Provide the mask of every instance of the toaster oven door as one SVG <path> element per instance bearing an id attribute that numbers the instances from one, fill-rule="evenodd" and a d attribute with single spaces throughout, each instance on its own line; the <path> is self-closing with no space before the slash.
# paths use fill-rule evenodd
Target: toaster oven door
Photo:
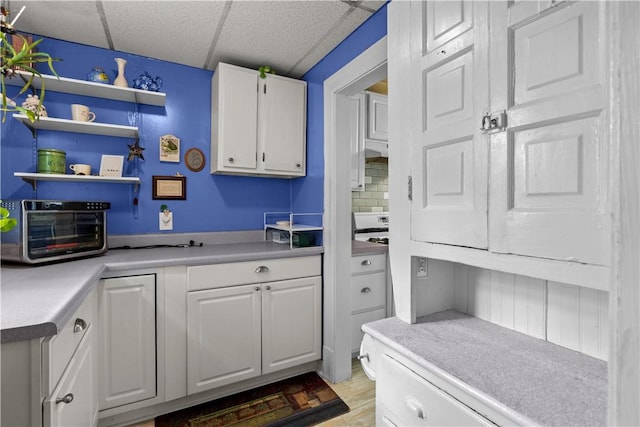
<path id="1" fill-rule="evenodd" d="M 26 219 L 27 257 L 31 260 L 50 260 L 101 253 L 106 251 L 106 215 L 104 211 L 32 211 L 25 214 L 29 217 Z"/>

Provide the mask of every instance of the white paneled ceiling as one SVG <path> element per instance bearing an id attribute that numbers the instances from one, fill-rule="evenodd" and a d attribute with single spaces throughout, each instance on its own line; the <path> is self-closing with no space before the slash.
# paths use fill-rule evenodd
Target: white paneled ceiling
<path id="1" fill-rule="evenodd" d="M 11 11 L 10 22 L 24 5 L 25 10 L 15 25 L 18 31 L 159 59 L 213 71 L 219 61 L 254 68 L 269 64 L 278 74 L 298 78 L 312 67 L 382 6 L 386 1 L 316 0 L 274 1 L 223 0 L 195 1 L 144 0 L 135 1 L 107 0 L 84 0 L 70 1 L 48 0 L 0 0 Z"/>

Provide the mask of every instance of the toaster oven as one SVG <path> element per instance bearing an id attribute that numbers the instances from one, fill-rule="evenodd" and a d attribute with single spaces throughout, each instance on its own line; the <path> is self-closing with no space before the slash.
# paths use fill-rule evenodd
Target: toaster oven
<path id="1" fill-rule="evenodd" d="M 1 247 L 0 258 L 4 261 L 10 261 L 33 264 L 63 260 L 101 254 L 107 252 L 106 225 L 106 212 L 110 207 L 110 202 L 94 201 L 27 200 L 3 200 L 0 205 L 9 211 L 10 217 L 17 219 L 17 225 L 12 229 L 0 234 Z"/>

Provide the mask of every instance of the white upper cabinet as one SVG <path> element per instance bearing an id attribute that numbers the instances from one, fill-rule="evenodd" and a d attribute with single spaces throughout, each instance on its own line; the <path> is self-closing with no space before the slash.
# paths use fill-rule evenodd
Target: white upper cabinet
<path id="1" fill-rule="evenodd" d="M 387 142 L 388 138 L 388 103 L 386 95 L 369 92 L 367 94 L 367 139 Z"/>
<path id="2" fill-rule="evenodd" d="M 492 32 L 492 78 L 491 111 L 507 110 L 507 132 L 490 133 L 491 159 L 490 249 L 495 251 L 603 265 L 608 265 L 609 243 L 609 228 L 606 215 L 608 200 L 607 192 L 608 174 L 606 76 L 603 65 L 606 57 L 601 45 L 606 37 L 599 24 L 604 13 L 602 2 L 583 1 L 570 5 L 562 4 L 542 14 L 521 4 L 491 3 L 492 27 L 502 29 Z"/>
<path id="3" fill-rule="evenodd" d="M 412 240 L 482 248 L 487 248 L 487 192 L 488 152 L 486 139 L 480 130 L 479 121 L 488 104 L 488 49 L 487 2 L 444 2 L 416 2 L 411 4 L 412 16 L 423 17 L 412 21 L 406 30 L 411 32 L 410 80 L 413 88 L 411 97 L 408 101 L 411 124 L 412 176 Z"/>
<path id="4" fill-rule="evenodd" d="M 540 1 L 512 2 L 436 1 L 432 2 L 410 2 L 410 13 L 391 14 L 390 32 L 411 41 L 405 51 L 390 54 L 390 61 L 400 61 L 396 68 L 403 71 L 395 79 L 408 78 L 403 96 L 408 106 L 411 154 L 405 167 L 410 165 L 411 240 L 483 249 L 493 254 L 513 254 L 600 267 L 608 264 L 609 244 L 609 225 L 607 125 L 608 113 L 606 32 L 602 29 L 606 2 L 558 2 Z M 453 247 L 440 246 L 442 258 L 451 260 Z M 437 247 L 431 246 L 429 256 L 438 258 Z M 399 175 L 401 167 L 391 171 Z"/>
<path id="5" fill-rule="evenodd" d="M 306 82 L 269 74 L 263 80 L 257 71 L 219 62 L 212 81 L 212 110 L 211 173 L 284 177 L 297 177 L 306 175 Z"/>

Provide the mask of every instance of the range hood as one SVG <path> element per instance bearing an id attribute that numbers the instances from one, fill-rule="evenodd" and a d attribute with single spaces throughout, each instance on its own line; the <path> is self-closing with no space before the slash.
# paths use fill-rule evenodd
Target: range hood
<path id="1" fill-rule="evenodd" d="M 378 157 L 388 157 L 388 143 L 379 141 L 369 140 L 365 139 L 365 158 Z"/>

